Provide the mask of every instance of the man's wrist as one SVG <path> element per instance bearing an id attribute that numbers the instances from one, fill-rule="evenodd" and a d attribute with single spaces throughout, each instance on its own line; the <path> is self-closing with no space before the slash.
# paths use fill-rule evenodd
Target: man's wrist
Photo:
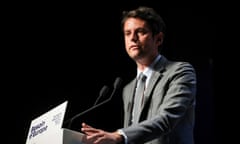
<path id="1" fill-rule="evenodd" d="M 118 129 L 117 132 L 121 137 L 121 144 L 127 144 L 127 137 L 124 132 L 120 129 Z"/>
<path id="2" fill-rule="evenodd" d="M 124 144 L 124 138 L 122 134 L 117 131 L 115 132 L 114 133 L 116 137 L 117 144 Z"/>

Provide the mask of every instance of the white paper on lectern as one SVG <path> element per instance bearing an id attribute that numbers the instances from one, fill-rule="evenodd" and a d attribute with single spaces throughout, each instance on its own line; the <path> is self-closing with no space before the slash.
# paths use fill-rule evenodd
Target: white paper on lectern
<path id="1" fill-rule="evenodd" d="M 62 130 L 61 130 L 67 105 L 68 102 L 66 101 L 61 104 L 47 112 L 37 118 L 33 120 L 32 120 L 28 134 L 26 142 L 26 144 L 62 144 L 63 140 L 62 138 L 61 140 L 63 134 Z"/>

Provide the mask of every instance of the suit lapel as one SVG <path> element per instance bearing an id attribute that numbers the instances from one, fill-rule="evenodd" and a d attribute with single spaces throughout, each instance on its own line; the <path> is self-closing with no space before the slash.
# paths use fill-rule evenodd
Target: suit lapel
<path id="1" fill-rule="evenodd" d="M 127 112 L 128 110 L 126 117 L 127 124 L 125 125 L 127 126 L 131 123 L 132 113 L 134 98 L 135 89 L 137 81 L 136 77 L 131 83 L 130 85 L 129 94 L 129 98 L 126 100 L 128 100 L 127 103 Z"/>
<path id="2" fill-rule="evenodd" d="M 146 104 L 148 104 L 150 99 L 151 99 L 152 94 L 151 93 L 156 85 L 158 81 L 160 81 L 163 75 L 164 74 L 162 74 L 165 69 L 166 62 L 167 62 L 166 58 L 162 56 L 162 58 L 158 61 L 154 67 L 152 76 L 151 77 L 149 81 L 148 87 L 147 88 L 144 94 L 144 101 L 142 109 L 140 116 L 141 117 L 143 113 L 145 108 L 149 105 Z"/>
<path id="3" fill-rule="evenodd" d="M 158 61 L 154 67 L 152 76 L 151 77 L 149 81 L 148 87 L 145 92 L 144 97 L 143 107 L 141 112 L 140 115 L 140 116 L 138 119 L 142 120 L 141 119 L 147 111 L 145 113 L 144 111 L 148 108 L 150 100 L 151 100 L 152 95 L 151 93 L 154 88 L 156 85 L 158 81 L 160 81 L 163 75 L 162 73 L 165 71 L 165 67 L 167 62 L 167 60 L 163 55 L 159 61 Z M 125 99 L 128 101 L 125 101 L 127 105 L 127 111 L 128 111 L 125 118 L 125 127 L 129 125 L 131 122 L 132 112 L 134 97 L 135 90 L 136 84 L 136 78 L 130 83 L 129 88 L 129 98 Z"/>

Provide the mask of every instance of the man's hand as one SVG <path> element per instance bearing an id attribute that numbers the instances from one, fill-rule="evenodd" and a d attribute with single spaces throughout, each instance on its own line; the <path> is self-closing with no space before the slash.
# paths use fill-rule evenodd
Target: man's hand
<path id="1" fill-rule="evenodd" d="M 107 132 L 103 130 L 94 128 L 92 126 L 85 124 L 87 123 L 82 123 L 82 126 L 81 131 L 86 134 L 83 138 L 83 142 L 87 144 L 118 144 L 122 142 L 123 140 L 122 136 L 117 132 Z"/>

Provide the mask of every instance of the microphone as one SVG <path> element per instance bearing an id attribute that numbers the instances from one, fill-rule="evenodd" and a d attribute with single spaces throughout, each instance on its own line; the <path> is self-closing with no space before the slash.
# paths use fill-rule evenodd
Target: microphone
<path id="1" fill-rule="evenodd" d="M 110 89 L 106 86 L 105 86 L 101 89 L 100 94 L 100 95 L 97 99 L 93 106 L 86 110 L 82 112 L 77 114 L 65 122 L 68 122 L 69 121 L 68 127 L 66 127 L 70 129 L 71 127 L 72 122 L 77 118 L 90 111 L 106 103 L 111 100 L 117 89 L 120 88 L 122 81 L 123 80 L 119 77 L 118 76 L 115 80 L 113 87 L 114 88 L 109 98 L 105 100 L 100 103 L 97 104 L 98 101 L 100 97 L 101 97 L 107 94 L 107 91 Z"/>
<path id="2" fill-rule="evenodd" d="M 95 106 L 99 99 L 107 94 L 109 90 L 109 87 L 105 85 L 104 85 L 100 91 L 99 95 L 95 102 L 93 106 Z M 73 121 L 74 120 L 81 115 L 82 115 L 87 112 L 91 110 L 89 109 L 85 111 L 74 116 L 70 119 L 65 122 L 65 123 L 69 122 L 68 127 L 69 128 L 70 128 Z"/>
<path id="3" fill-rule="evenodd" d="M 108 92 L 109 91 L 109 87 L 108 87 L 105 85 L 104 85 L 101 90 L 99 94 L 99 96 L 96 100 L 93 106 L 97 104 L 101 97 L 105 96 Z"/>

